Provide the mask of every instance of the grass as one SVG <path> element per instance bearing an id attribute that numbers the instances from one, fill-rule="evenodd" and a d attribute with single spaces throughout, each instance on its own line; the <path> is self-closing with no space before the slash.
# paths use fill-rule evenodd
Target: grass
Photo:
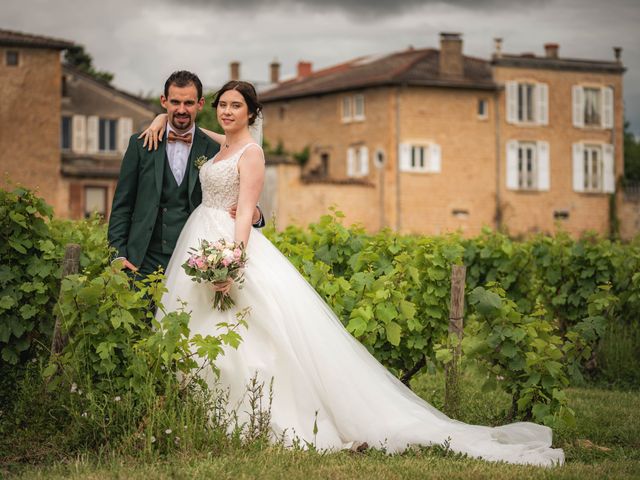
<path id="1" fill-rule="evenodd" d="M 30 442 L 30 447 L 34 464 L 15 463 L 6 458 L 0 460 L 0 476 L 25 479 L 53 479 L 57 478 L 92 479 L 128 478 L 135 479 L 214 478 L 264 478 L 341 479 L 364 478 L 370 479 L 429 478 L 463 479 L 475 478 L 508 479 L 569 478 L 640 478 L 640 392 L 617 391 L 594 388 L 573 388 L 568 390 L 570 405 L 576 412 L 577 424 L 575 428 L 555 431 L 554 444 L 565 449 L 567 462 L 564 467 L 551 469 L 490 463 L 454 455 L 439 448 L 424 449 L 390 457 L 378 451 L 368 451 L 362 454 L 343 452 L 330 454 L 287 450 L 277 447 L 252 446 L 227 449 L 217 454 L 201 450 L 181 452 L 145 461 L 123 455 L 89 452 L 68 459 L 52 454 L 56 445 L 37 443 L 37 435 L 27 433 L 14 436 L 14 441 Z M 499 392 L 479 395 L 478 382 L 474 377 L 465 377 L 462 389 L 462 421 L 486 424 L 500 424 L 510 400 Z M 413 382 L 413 389 L 441 409 L 443 394 L 443 376 L 425 374 Z"/>

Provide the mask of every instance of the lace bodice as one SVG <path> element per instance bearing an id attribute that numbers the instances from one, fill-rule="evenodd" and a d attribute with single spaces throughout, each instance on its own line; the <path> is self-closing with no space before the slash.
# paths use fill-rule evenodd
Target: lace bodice
<path id="1" fill-rule="evenodd" d="M 243 147 L 236 153 L 224 159 L 215 161 L 212 159 L 207 162 L 201 167 L 199 175 L 202 188 L 202 203 L 204 206 L 226 210 L 237 203 L 238 199 L 240 182 L 237 166 L 239 160 L 246 149 L 251 145 L 258 145 L 254 143 L 249 143 Z"/>

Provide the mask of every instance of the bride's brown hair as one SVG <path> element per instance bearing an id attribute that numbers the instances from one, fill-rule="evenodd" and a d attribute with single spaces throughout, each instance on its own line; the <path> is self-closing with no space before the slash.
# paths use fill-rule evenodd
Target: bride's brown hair
<path id="1" fill-rule="evenodd" d="M 257 92 L 251 83 L 243 81 L 232 80 L 223 85 L 216 93 L 214 101 L 212 103 L 212 108 L 217 109 L 218 104 L 221 97 L 224 93 L 230 90 L 237 90 L 243 97 L 247 105 L 249 113 L 249 119 L 248 124 L 252 126 L 255 120 L 262 110 L 263 106 L 258 100 Z"/>

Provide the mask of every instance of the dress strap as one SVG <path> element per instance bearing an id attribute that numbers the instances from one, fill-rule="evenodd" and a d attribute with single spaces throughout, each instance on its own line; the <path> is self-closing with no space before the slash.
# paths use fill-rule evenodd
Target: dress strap
<path id="1" fill-rule="evenodd" d="M 247 148 L 253 145 L 255 145 L 259 147 L 262 151 L 262 147 L 256 143 L 255 142 L 251 142 L 246 144 L 235 154 L 239 157 L 237 158 L 240 158 Z"/>

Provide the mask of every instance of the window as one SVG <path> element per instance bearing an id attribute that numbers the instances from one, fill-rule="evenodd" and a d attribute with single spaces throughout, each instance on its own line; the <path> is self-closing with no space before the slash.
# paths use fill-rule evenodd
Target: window
<path id="1" fill-rule="evenodd" d="M 364 96 L 360 94 L 353 97 L 354 107 L 354 111 L 353 120 L 364 120 L 365 116 L 364 105 Z"/>
<path id="2" fill-rule="evenodd" d="M 348 147 L 347 154 L 347 177 L 363 177 L 369 175 L 369 161 L 368 148 L 363 145 Z"/>
<path id="3" fill-rule="evenodd" d="M 520 142 L 518 148 L 518 185 L 520 189 L 535 189 L 537 185 L 537 172 L 536 145 L 531 142 Z"/>
<path id="4" fill-rule="evenodd" d="M 19 64 L 19 52 L 17 51 L 7 50 L 5 56 L 5 62 L 6 66 L 18 66 Z"/>
<path id="5" fill-rule="evenodd" d="M 609 87 L 592 86 L 574 85 L 572 89 L 573 99 L 573 126 L 581 128 L 613 128 L 613 88 Z"/>
<path id="6" fill-rule="evenodd" d="M 506 98 L 507 122 L 511 124 L 521 124 L 532 125 L 530 124 L 544 125 L 548 125 L 548 85 L 543 83 L 509 81 L 506 85 Z"/>
<path id="7" fill-rule="evenodd" d="M 601 122 L 601 90 L 598 88 L 584 88 L 584 122 L 585 126 L 600 126 Z"/>
<path id="8" fill-rule="evenodd" d="M 354 121 L 363 121 L 365 118 L 365 100 L 363 94 L 356 94 L 342 97 L 341 105 L 342 123 L 348 123 Z"/>
<path id="9" fill-rule="evenodd" d="M 479 119 L 484 119 L 488 118 L 488 101 L 485 99 L 480 99 L 478 100 L 477 109 L 477 115 Z"/>
<path id="10" fill-rule="evenodd" d="M 614 154 L 613 144 L 599 144 L 577 143 L 573 145 L 573 182 L 574 190 L 578 192 L 605 193 L 615 193 Z"/>
<path id="11" fill-rule="evenodd" d="M 351 103 L 351 97 L 343 97 L 342 102 L 342 118 L 343 122 L 348 122 L 352 120 Z"/>
<path id="12" fill-rule="evenodd" d="M 424 142 L 418 142 L 402 143 L 400 146 L 400 170 L 406 172 L 433 173 L 439 173 L 441 170 L 441 150 L 439 145 L 431 142 L 426 141 Z"/>
<path id="13" fill-rule="evenodd" d="M 72 117 L 67 116 L 63 116 L 61 120 L 61 150 L 70 150 L 72 146 L 71 142 L 72 136 Z"/>
<path id="14" fill-rule="evenodd" d="M 522 83 L 518 85 L 518 94 L 517 99 L 518 111 L 517 118 L 519 122 L 534 122 L 534 104 L 533 99 L 535 86 L 531 84 Z"/>
<path id="15" fill-rule="evenodd" d="M 588 86 L 574 85 L 572 89 L 573 113 L 573 126 L 581 128 L 613 128 L 614 122 L 614 93 L 612 87 Z"/>
<path id="16" fill-rule="evenodd" d="M 102 117 L 99 121 L 99 151 L 104 152 L 111 152 L 116 150 L 116 120 L 110 119 L 102 119 Z"/>
<path id="17" fill-rule="evenodd" d="M 84 191 L 84 214 L 85 218 L 88 217 L 94 213 L 98 213 L 104 217 L 106 216 L 107 192 L 107 188 L 100 186 L 85 186 Z"/>
<path id="18" fill-rule="evenodd" d="M 603 168 L 602 151 L 601 147 L 593 145 L 585 145 L 583 149 L 584 186 L 584 191 L 601 191 L 603 188 Z"/>
<path id="19" fill-rule="evenodd" d="M 548 142 L 544 141 L 523 141 L 511 140 L 507 142 L 507 159 L 506 180 L 507 188 L 513 190 L 526 190 L 545 191 L 550 189 L 550 169 L 549 146 Z"/>
<path id="20" fill-rule="evenodd" d="M 329 171 L 330 155 L 327 153 L 322 153 L 320 156 L 320 175 L 323 177 L 328 177 L 329 173 Z"/>

